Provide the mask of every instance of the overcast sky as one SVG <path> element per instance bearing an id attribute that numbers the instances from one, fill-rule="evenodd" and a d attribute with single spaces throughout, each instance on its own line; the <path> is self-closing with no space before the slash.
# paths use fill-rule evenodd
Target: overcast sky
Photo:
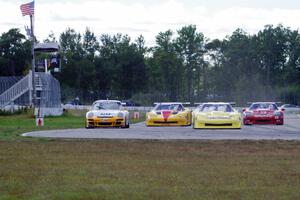
<path id="1" fill-rule="evenodd" d="M 58 39 L 58 36 L 69 27 L 81 33 L 88 27 L 98 36 L 105 33 L 112 34 L 120 33 L 127 34 L 134 40 L 137 36 L 142 34 L 145 38 L 148 46 L 154 45 L 155 37 L 158 33 L 170 29 L 175 31 L 186 25 L 193 24 L 197 26 L 198 31 L 204 33 L 205 37 L 212 39 L 218 38 L 221 39 L 230 34 L 238 28 L 242 28 L 247 32 L 251 34 L 263 29 L 264 25 L 269 24 L 277 25 L 281 23 L 286 27 L 293 29 L 299 29 L 300 25 L 300 1 L 292 0 L 187 0 L 100 0 L 35 0 L 35 35 L 40 40 L 44 40 L 52 30 Z M 29 16 L 21 16 L 20 5 L 31 1 L 23 0 L 0 0 L 0 33 L 6 32 L 12 28 L 20 28 L 21 32 L 25 34 L 24 26 L 29 24 Z"/>

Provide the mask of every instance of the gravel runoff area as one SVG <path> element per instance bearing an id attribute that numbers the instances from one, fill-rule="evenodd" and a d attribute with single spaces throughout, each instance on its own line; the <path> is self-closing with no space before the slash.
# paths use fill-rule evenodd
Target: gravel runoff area
<path id="1" fill-rule="evenodd" d="M 144 123 L 131 124 L 129 129 L 114 128 L 80 129 L 75 129 L 55 130 L 31 132 L 22 134 L 22 136 L 31 137 L 61 138 L 91 139 L 139 139 L 162 140 L 187 140 L 191 139 L 210 140 L 300 140 L 300 116 L 295 114 L 287 114 L 285 117 L 285 125 L 261 125 L 243 126 L 240 130 L 209 129 L 201 130 L 190 127 L 146 127 Z"/>

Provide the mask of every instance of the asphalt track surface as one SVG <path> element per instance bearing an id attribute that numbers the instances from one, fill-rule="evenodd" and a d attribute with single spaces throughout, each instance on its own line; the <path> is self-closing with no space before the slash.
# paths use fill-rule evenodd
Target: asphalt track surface
<path id="1" fill-rule="evenodd" d="M 114 128 L 80 129 L 72 129 L 60 130 L 42 131 L 25 133 L 23 136 L 32 137 L 61 138 L 90 139 L 132 139 L 155 140 L 191 140 L 189 139 L 198 140 L 300 140 L 300 115 L 290 114 L 285 116 L 285 125 L 261 125 L 243 126 L 242 129 L 235 130 L 231 129 L 226 130 L 222 129 L 193 129 L 191 126 L 187 127 L 146 127 L 144 123 L 131 124 L 129 129 Z"/>

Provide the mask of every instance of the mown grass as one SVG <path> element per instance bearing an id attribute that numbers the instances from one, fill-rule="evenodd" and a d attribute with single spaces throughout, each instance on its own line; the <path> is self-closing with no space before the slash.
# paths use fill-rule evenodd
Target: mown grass
<path id="1" fill-rule="evenodd" d="M 45 140 L 47 141 L 0 141 L 0 199 L 61 199 L 65 200 L 82 199 L 102 199 L 111 200 L 128 199 L 132 200 L 139 199 L 224 199 L 300 199 L 300 142 L 294 142 L 274 141 L 270 142 L 230 141 L 218 141 L 214 142 L 202 141 L 141 141 L 99 140 L 93 141 L 89 140 L 81 141 L 76 140 L 60 141 Z"/>
<path id="2" fill-rule="evenodd" d="M 69 110 L 65 111 L 63 115 L 58 117 L 44 117 L 44 127 L 37 127 L 36 125 L 35 118 L 32 111 L 28 109 L 28 111 L 22 113 L 16 114 L 8 114 L 0 116 L 0 140 L 13 140 L 17 139 L 32 140 L 36 140 L 32 139 L 20 137 L 20 134 L 27 132 L 43 130 L 59 129 L 78 128 L 83 128 L 85 121 L 85 116 L 86 110 Z M 135 123 L 144 120 L 143 114 L 141 119 L 131 119 L 130 123 Z"/>
<path id="3" fill-rule="evenodd" d="M 16 115 L 0 116 L 0 199 L 15 200 L 38 200 L 43 199 L 52 200 L 81 200 L 98 199 L 112 200 L 127 199 L 131 200 L 148 199 L 170 199 L 174 200 L 185 199 L 247 199 L 300 199 L 300 142 L 276 141 L 152 141 L 126 140 L 61 140 L 24 138 L 19 136 L 20 133 L 37 130 L 69 128 L 82 128 L 84 124 L 84 111 L 70 111 L 59 117 L 46 117 L 44 127 L 35 127 L 35 120 L 30 112 Z"/>

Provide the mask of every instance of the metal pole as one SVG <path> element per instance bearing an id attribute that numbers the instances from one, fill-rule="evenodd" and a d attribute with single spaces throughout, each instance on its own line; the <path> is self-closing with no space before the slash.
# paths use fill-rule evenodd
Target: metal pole
<path id="1" fill-rule="evenodd" d="M 31 50 L 32 60 L 31 64 L 32 70 L 32 88 L 33 88 L 32 92 L 33 94 L 32 93 L 33 101 L 33 107 L 35 110 L 36 102 L 36 95 L 35 78 L 35 56 L 34 51 L 35 41 L 33 22 L 33 17 L 34 16 L 30 15 L 30 19 L 31 33 L 32 46 Z"/>
<path id="2" fill-rule="evenodd" d="M 47 75 L 48 71 L 48 64 L 47 59 L 44 59 L 45 72 Z"/>

